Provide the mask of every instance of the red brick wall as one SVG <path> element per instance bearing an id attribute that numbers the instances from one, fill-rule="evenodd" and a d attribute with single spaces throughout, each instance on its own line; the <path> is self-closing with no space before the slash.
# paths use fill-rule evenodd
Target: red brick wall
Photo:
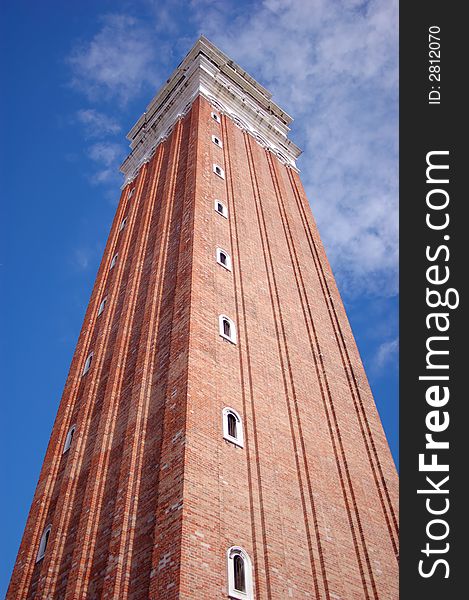
<path id="1" fill-rule="evenodd" d="M 397 598 L 397 476 L 353 337 L 298 175 L 286 167 L 225 116 L 219 126 L 210 116 L 211 108 L 205 101 L 201 102 L 200 143 L 195 220 L 194 257 L 183 524 L 183 553 L 180 598 L 215 598 L 227 596 L 225 553 L 230 545 L 242 545 L 254 561 L 256 597 L 261 599 L 310 598 Z M 221 433 L 221 411 L 227 405 L 241 413 L 245 426 L 245 446 L 242 450 L 223 440 Z M 226 314 L 235 321 L 239 333 L 236 347 L 218 336 L 217 315 Z M 214 261 L 217 245 L 230 252 L 234 264 L 231 274 Z M 212 210 L 215 197 L 223 201 L 229 208 L 229 220 L 223 219 Z M 212 174 L 212 163 L 220 163 L 226 174 L 225 181 Z M 211 142 L 211 134 L 217 134 L 225 146 L 221 149 Z"/>
<path id="2" fill-rule="evenodd" d="M 227 597 L 226 548 L 242 545 L 253 560 L 255 598 L 397 599 L 397 476 L 348 321 L 298 176 L 223 115 L 221 125 L 212 120 L 210 104 L 200 97 L 123 193 L 94 288 L 49 445 L 7 597 L 32 598 L 212 599 Z M 222 439 L 222 408 L 234 407 L 244 420 L 244 449 Z M 218 314 L 226 314 L 237 324 L 238 342 L 235 346 L 218 335 Z M 44 560 L 35 563 L 40 535 L 49 522 L 53 530 Z M 230 252 L 233 264 L 231 273 L 216 263 L 217 245 Z M 66 434 L 71 424 L 77 426 L 71 450 L 62 454 Z M 215 197 L 229 206 L 228 220 L 213 211 Z M 91 370 L 81 378 L 84 361 L 90 350 L 94 352 Z M 224 181 L 211 171 L 215 161 L 225 169 Z M 97 309 L 105 294 L 108 299 L 104 312 L 97 318 Z M 223 150 L 211 142 L 212 133 L 223 141 Z M 116 251 L 120 256 L 112 271 L 108 266 Z M 124 231 L 118 229 L 124 215 L 128 219 Z"/>

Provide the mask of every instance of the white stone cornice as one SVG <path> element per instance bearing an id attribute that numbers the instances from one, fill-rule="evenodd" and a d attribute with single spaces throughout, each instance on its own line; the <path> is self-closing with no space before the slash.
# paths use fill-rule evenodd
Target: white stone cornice
<path id="1" fill-rule="evenodd" d="M 296 161 L 301 151 L 288 137 L 289 128 L 292 118 L 271 100 L 271 94 L 203 36 L 196 43 L 165 84 L 149 104 L 146 111 L 126 136 L 130 141 L 131 152 L 120 168 L 125 176 L 125 185 L 135 177 L 141 165 L 150 159 L 156 148 L 169 134 L 177 120 L 185 115 L 198 95 L 202 95 L 218 110 L 230 118 L 240 127 L 255 137 L 259 143 L 273 152 L 282 162 L 296 169 Z"/>

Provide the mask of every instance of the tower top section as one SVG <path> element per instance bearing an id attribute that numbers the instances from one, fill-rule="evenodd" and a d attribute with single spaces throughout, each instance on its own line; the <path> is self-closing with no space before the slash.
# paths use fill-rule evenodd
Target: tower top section
<path id="1" fill-rule="evenodd" d="M 131 152 L 121 166 L 127 182 L 134 178 L 141 165 L 151 157 L 158 144 L 167 137 L 176 121 L 187 112 L 198 95 L 202 95 L 212 104 L 215 109 L 227 115 L 240 127 L 252 135 L 264 146 L 273 152 L 285 163 L 293 167 L 301 151 L 288 137 L 289 126 L 293 119 L 272 100 L 272 94 L 206 38 L 201 36 L 167 81 L 160 89 L 126 137 L 130 140 Z"/>

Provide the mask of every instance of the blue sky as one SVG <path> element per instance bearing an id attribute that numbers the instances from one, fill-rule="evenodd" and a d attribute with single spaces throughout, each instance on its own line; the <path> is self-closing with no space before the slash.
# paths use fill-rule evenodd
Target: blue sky
<path id="1" fill-rule="evenodd" d="M 305 151 L 299 162 L 303 180 L 345 303 L 396 463 L 398 459 L 398 300 L 397 277 L 398 243 L 397 216 L 397 6 L 395 0 L 268 0 L 264 2 L 151 0 L 37 1 L 3 1 L 0 17 L 2 51 L 1 144 L 2 213 L 0 239 L 2 290 L 2 430 L 1 435 L 3 536 L 0 579 L 0 593 L 5 590 L 11 572 L 73 352 L 123 180 L 117 170 L 128 149 L 125 135 L 161 85 L 202 32 L 273 92 L 275 100 L 295 118 L 290 136 Z"/>

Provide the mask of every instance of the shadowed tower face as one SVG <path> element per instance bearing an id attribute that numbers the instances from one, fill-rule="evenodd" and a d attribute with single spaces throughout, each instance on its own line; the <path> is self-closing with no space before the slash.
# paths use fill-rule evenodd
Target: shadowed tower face
<path id="1" fill-rule="evenodd" d="M 200 599 L 283 600 L 290 598 L 337 600 L 397 598 L 397 476 L 356 345 L 295 165 L 300 150 L 287 138 L 290 117 L 273 102 L 268 92 L 206 39 L 201 37 L 130 132 L 131 153 L 122 166 L 126 180 L 73 359 L 8 592 L 8 599 Z"/>

